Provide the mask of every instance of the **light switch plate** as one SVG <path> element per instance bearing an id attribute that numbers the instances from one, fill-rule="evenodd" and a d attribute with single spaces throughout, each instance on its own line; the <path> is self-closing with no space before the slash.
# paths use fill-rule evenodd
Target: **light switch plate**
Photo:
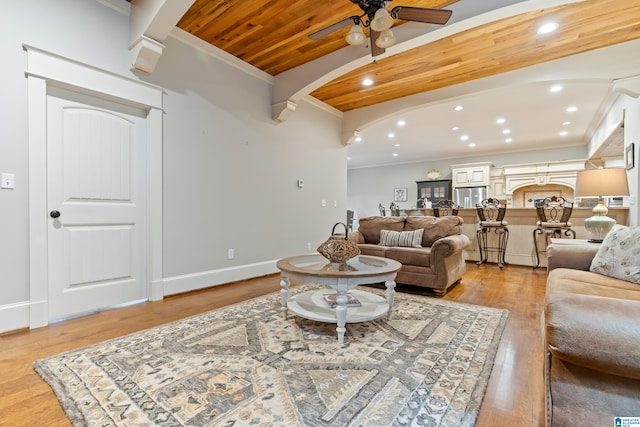
<path id="1" fill-rule="evenodd" d="M 11 173 L 2 173 L 0 179 L 0 188 L 7 189 L 14 189 L 15 185 L 15 174 Z"/>

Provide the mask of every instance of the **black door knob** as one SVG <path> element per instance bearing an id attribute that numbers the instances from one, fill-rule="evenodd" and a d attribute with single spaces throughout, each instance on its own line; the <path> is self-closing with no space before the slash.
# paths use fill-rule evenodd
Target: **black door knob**
<path id="1" fill-rule="evenodd" d="M 50 212 L 50 216 L 53 218 L 57 218 L 60 217 L 61 213 L 57 210 L 53 210 Z"/>

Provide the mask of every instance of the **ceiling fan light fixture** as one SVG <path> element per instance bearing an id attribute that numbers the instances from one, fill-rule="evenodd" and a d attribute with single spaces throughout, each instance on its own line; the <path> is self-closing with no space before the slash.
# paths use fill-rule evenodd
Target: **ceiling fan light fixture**
<path id="1" fill-rule="evenodd" d="M 376 11 L 373 19 L 370 24 L 370 28 L 375 31 L 382 32 L 389 29 L 393 24 L 394 20 L 386 9 L 381 8 Z"/>
<path id="2" fill-rule="evenodd" d="M 388 29 L 381 32 L 377 40 L 376 39 L 376 44 L 379 48 L 383 48 L 385 49 L 390 47 L 394 45 L 396 41 L 396 38 L 393 33 L 390 29 Z"/>
<path id="3" fill-rule="evenodd" d="M 347 43 L 351 45 L 359 45 L 363 44 L 366 38 L 362 29 L 360 25 L 354 24 L 347 35 L 346 38 Z"/>

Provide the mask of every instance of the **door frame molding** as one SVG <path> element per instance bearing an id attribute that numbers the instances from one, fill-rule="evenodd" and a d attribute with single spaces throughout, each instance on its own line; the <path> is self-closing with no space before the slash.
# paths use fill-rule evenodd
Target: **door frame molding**
<path id="1" fill-rule="evenodd" d="M 161 300 L 164 295 L 162 261 L 162 126 L 163 112 L 162 107 L 163 89 L 154 85 L 106 71 L 27 45 L 22 45 L 27 55 L 28 118 L 29 176 L 29 230 L 30 234 L 29 265 L 30 278 L 29 328 L 47 326 L 49 318 L 48 250 L 47 181 L 47 90 L 49 86 L 55 86 L 137 107 L 147 111 L 148 145 L 147 153 L 148 161 L 146 224 L 147 222 L 147 295 L 150 300 Z"/>

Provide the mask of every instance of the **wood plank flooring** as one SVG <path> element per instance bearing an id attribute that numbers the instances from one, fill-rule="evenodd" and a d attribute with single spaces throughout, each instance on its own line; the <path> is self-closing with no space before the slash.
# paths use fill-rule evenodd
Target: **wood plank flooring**
<path id="1" fill-rule="evenodd" d="M 169 297 L 160 302 L 151 302 L 97 313 L 29 331 L 21 331 L 0 336 L 0 426 L 67 426 L 71 425 L 50 388 L 31 367 L 34 360 L 123 335 L 274 291 L 279 290 L 279 277 L 274 275 L 215 287 L 210 289 Z M 467 271 L 460 283 L 442 298 L 462 302 L 508 309 L 510 314 L 500 345 L 491 377 L 476 425 L 478 427 L 491 427 L 499 425 L 510 425 L 538 427 L 544 425 L 542 361 L 542 344 L 540 320 L 544 297 L 546 278 L 546 270 L 510 265 L 501 270 L 494 264 L 478 266 L 468 262 Z M 409 292 L 426 293 L 414 288 L 403 288 Z"/>

